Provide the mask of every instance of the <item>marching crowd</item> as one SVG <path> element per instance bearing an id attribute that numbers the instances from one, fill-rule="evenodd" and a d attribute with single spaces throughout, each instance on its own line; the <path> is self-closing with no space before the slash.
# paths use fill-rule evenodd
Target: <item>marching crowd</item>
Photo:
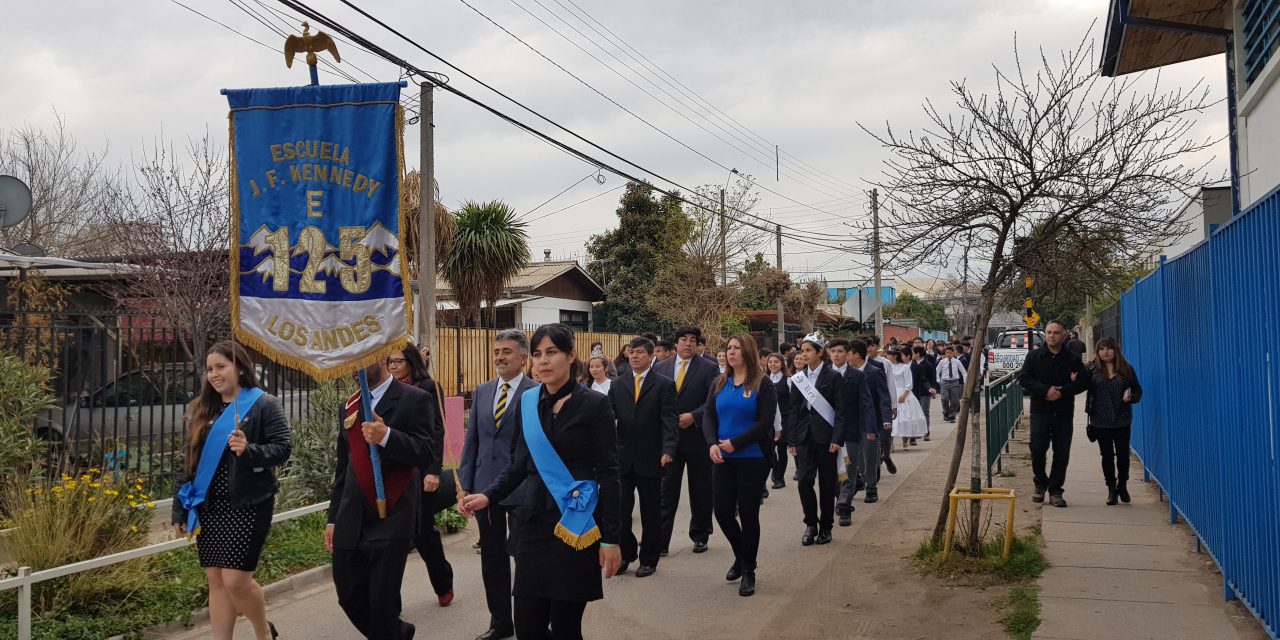
<path id="1" fill-rule="evenodd" d="M 772 491 L 786 487 L 789 458 L 800 502 L 801 546 L 829 544 L 836 524 L 850 526 L 856 498 L 876 503 L 881 472 L 897 473 L 893 456 L 931 439 L 932 400 L 940 396 L 943 421 L 954 422 L 974 351 L 969 338 L 951 343 L 919 340 L 882 344 L 878 336 L 828 339 L 816 333 L 774 351 L 759 348 L 750 334 L 733 335 L 711 356 L 699 327 L 682 327 L 666 337 L 642 333 L 611 359 L 597 343 L 581 354 L 571 328 L 553 323 L 533 332 L 501 331 L 491 344 L 495 377 L 475 388 L 457 472 L 443 470 L 444 428 L 441 392 L 430 376 L 430 350 L 409 344 L 399 355 L 366 366 L 373 416 L 366 419 L 359 392 L 343 403 L 337 439 L 337 465 L 324 542 L 333 555 L 333 578 L 340 606 L 361 636 L 382 639 L 412 639 L 417 630 L 401 618 L 400 591 L 408 552 L 418 549 L 441 607 L 453 602 L 453 570 L 434 525 L 434 514 L 455 504 L 478 524 L 478 551 L 490 622 L 476 640 L 581 638 L 585 605 L 603 597 L 602 580 L 631 572 L 638 578 L 653 576 L 673 539 L 684 485 L 690 512 L 687 530 L 694 554 L 708 551 L 715 522 L 735 555 L 725 577 L 745 597 L 755 593 L 761 532 L 759 507 Z M 207 573 L 213 637 L 231 639 L 238 614 L 251 620 L 258 640 L 279 637 L 266 615 L 262 590 L 252 578 L 270 526 L 276 488 L 273 470 L 288 461 L 292 445 L 280 401 L 260 390 L 249 356 L 241 346 L 223 341 L 209 351 L 203 390 L 188 410 L 187 465 L 172 517 L 177 531 L 197 536 L 200 563 Z M 1114 339 L 1099 341 L 1092 370 L 1065 343 L 1063 324 L 1050 322 L 1044 347 L 1029 352 L 1019 380 L 1031 397 L 1031 446 L 1036 495 L 1060 507 L 1071 436 L 1071 396 L 1088 390 L 1089 438 L 1099 443 L 1110 503 L 1127 502 L 1129 421 L 1142 389 Z M 379 500 L 373 467 L 380 464 L 385 500 Z M 1054 455 L 1051 473 L 1044 473 L 1049 449 Z"/>

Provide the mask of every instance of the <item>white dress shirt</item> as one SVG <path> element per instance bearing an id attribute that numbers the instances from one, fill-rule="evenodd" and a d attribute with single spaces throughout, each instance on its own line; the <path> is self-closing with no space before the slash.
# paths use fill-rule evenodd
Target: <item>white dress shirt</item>
<path id="1" fill-rule="evenodd" d="M 892 374 L 894 370 L 894 364 L 887 359 L 878 355 L 875 359 L 884 366 L 889 394 L 893 399 L 896 405 L 898 395 L 895 382 Z"/>
<path id="2" fill-rule="evenodd" d="M 849 365 L 846 361 L 846 364 L 842 366 L 837 367 L 832 364 L 832 369 L 834 370 L 842 376 L 843 376 Z"/>
<path id="3" fill-rule="evenodd" d="M 939 382 L 957 380 L 963 383 L 966 379 L 967 373 L 963 364 L 954 358 L 944 358 L 937 363 L 937 371 Z"/>
<path id="4" fill-rule="evenodd" d="M 376 407 L 390 386 L 394 378 L 389 374 L 386 379 L 377 387 L 370 390 L 371 403 L 372 407 Z M 389 439 L 391 431 L 389 425 L 387 430 L 380 442 L 378 443 L 380 447 L 385 447 Z"/>
<path id="5" fill-rule="evenodd" d="M 652 369 L 652 365 L 644 370 L 639 372 L 634 371 L 630 374 L 635 382 L 635 388 L 637 391 L 642 389 L 643 382 L 648 373 Z"/>

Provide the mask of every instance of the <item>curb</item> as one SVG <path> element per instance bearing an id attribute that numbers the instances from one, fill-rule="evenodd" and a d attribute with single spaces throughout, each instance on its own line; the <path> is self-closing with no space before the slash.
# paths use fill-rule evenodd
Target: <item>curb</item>
<path id="1" fill-rule="evenodd" d="M 290 592 L 303 590 L 321 582 L 331 582 L 332 564 L 328 564 L 306 570 L 262 587 L 269 609 L 272 599 Z M 143 638 L 163 638 L 174 634 L 191 631 L 197 626 L 209 620 L 208 607 L 193 612 L 190 626 L 176 619 L 168 623 L 148 628 L 142 631 Z M 126 634 L 109 637 L 107 640 L 125 640 Z"/>

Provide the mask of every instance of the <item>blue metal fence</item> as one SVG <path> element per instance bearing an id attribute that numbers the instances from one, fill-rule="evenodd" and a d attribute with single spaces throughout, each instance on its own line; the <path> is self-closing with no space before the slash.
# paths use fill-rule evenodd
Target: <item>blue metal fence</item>
<path id="1" fill-rule="evenodd" d="M 1280 430 L 1280 257 L 1280 195 L 1277 191 L 1217 231 L 1193 250 L 1161 265 L 1121 298 L 1124 350 L 1142 379 L 1145 396 L 1135 408 L 1132 446 L 1144 464 L 1144 471 L 1168 494 L 1171 520 L 1185 519 L 1215 559 L 1224 576 L 1224 596 L 1240 598 L 1275 639 L 1280 628 Z"/>

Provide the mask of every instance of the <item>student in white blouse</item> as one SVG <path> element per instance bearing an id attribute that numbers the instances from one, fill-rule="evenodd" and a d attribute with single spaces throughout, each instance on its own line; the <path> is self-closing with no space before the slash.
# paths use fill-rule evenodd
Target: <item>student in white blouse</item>
<path id="1" fill-rule="evenodd" d="M 608 359 L 602 355 L 592 357 L 589 362 L 588 368 L 591 380 L 590 389 L 607 395 L 611 386 L 611 379 L 615 375 L 614 364 Z"/>

